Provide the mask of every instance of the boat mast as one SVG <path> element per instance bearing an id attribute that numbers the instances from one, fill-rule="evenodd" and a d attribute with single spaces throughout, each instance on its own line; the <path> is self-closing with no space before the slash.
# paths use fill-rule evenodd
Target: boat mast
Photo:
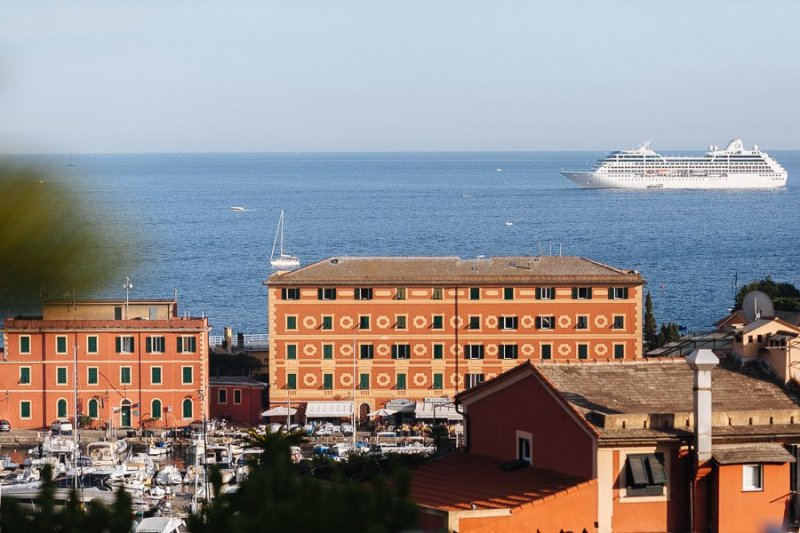
<path id="1" fill-rule="evenodd" d="M 274 258 L 274 254 L 275 248 L 277 244 L 279 236 L 280 236 L 281 240 L 281 254 L 282 252 L 282 244 L 283 236 L 282 238 L 283 214 L 283 209 L 281 213 L 276 231 L 275 239 L 274 240 L 270 259 L 273 260 Z"/>
<path id="2" fill-rule="evenodd" d="M 282 259 L 284 256 L 284 251 L 283 247 L 284 241 L 284 213 L 282 209 L 281 213 L 280 222 L 280 229 L 281 227 L 280 236 L 280 255 Z"/>

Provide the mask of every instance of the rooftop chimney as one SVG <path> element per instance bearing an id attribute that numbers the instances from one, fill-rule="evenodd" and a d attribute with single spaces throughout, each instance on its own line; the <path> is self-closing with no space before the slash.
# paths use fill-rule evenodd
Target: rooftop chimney
<path id="1" fill-rule="evenodd" d="M 712 437 L 712 410 L 711 371 L 718 365 L 719 360 L 711 349 L 696 349 L 688 356 L 687 362 L 694 372 L 693 395 L 694 419 L 694 438 L 698 464 L 704 463 L 711 459 Z"/>

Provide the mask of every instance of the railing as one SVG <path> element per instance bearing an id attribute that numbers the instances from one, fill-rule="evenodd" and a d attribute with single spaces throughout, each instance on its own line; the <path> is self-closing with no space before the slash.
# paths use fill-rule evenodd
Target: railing
<path id="1" fill-rule="evenodd" d="M 243 337 L 243 347 L 268 346 L 269 342 L 269 334 L 245 334 Z M 213 335 L 208 337 L 210 346 L 222 346 L 225 338 L 223 335 Z M 238 347 L 238 338 L 235 334 L 232 338 L 232 347 Z"/>

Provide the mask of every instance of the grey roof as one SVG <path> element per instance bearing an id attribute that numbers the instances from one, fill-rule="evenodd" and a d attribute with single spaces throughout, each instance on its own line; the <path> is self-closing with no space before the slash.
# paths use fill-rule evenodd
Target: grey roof
<path id="1" fill-rule="evenodd" d="M 584 258 L 572 256 L 524 256 L 469 259 L 454 257 L 348 257 L 330 258 L 292 271 L 274 273 L 268 280 L 268 285 L 339 284 L 440 284 L 444 285 L 460 283 L 484 284 L 497 283 L 520 284 L 551 283 L 616 283 L 632 285 L 643 285 L 643 279 L 637 271 L 619 269 Z"/>
<path id="2" fill-rule="evenodd" d="M 209 379 L 209 385 L 232 385 L 258 387 L 266 387 L 267 384 L 245 376 L 211 376 Z"/>
<path id="3" fill-rule="evenodd" d="M 712 457 L 719 464 L 768 463 L 780 463 L 795 462 L 795 458 L 781 445 L 777 443 L 759 443 L 757 444 L 715 445 L 712 449 Z"/>

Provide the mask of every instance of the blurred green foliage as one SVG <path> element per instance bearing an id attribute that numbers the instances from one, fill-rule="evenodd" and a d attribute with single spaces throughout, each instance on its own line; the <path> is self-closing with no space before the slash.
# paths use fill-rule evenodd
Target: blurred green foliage
<path id="1" fill-rule="evenodd" d="M 135 246 L 127 239 L 123 240 L 116 232 L 111 231 L 100 206 L 87 205 L 75 188 L 55 176 L 31 167 L 17 167 L 0 162 L 0 315 L 37 312 L 41 299 L 86 298 L 103 289 L 107 289 L 114 281 L 124 277 L 123 267 L 129 270 Z"/>

